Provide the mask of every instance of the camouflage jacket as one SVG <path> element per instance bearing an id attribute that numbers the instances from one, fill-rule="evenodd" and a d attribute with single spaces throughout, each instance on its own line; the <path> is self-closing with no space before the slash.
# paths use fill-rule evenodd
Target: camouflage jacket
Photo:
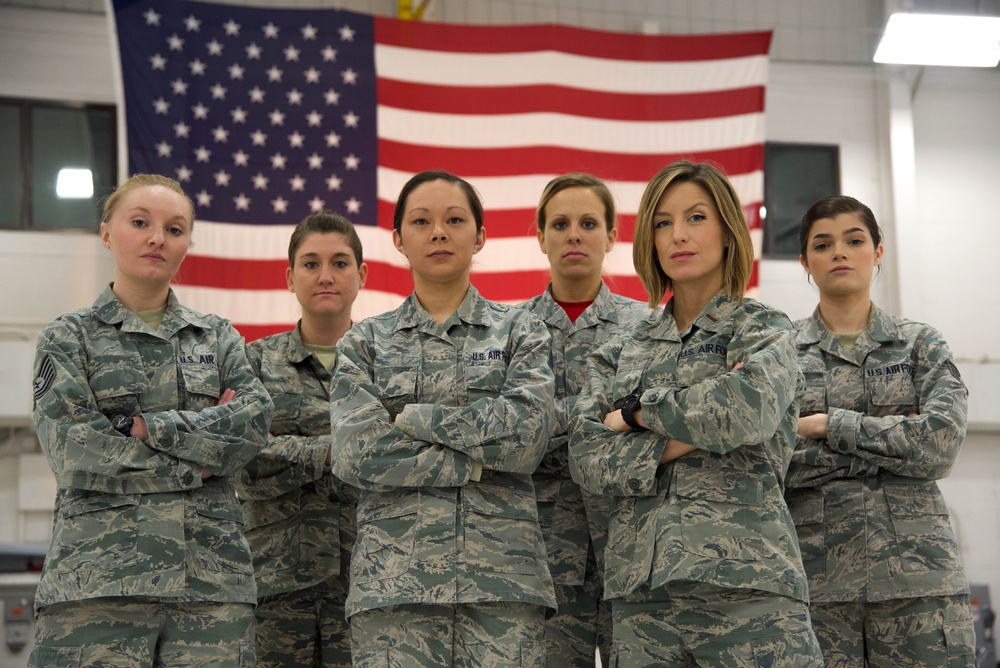
<path id="1" fill-rule="evenodd" d="M 243 515 L 235 493 L 235 478 L 265 441 L 273 404 L 248 363 L 242 338 L 225 320 L 181 307 L 172 291 L 160 327 L 155 333 L 138 316 L 124 308 L 109 287 L 92 306 L 59 317 L 39 334 L 35 364 L 34 427 L 58 483 L 53 534 L 36 599 L 36 608 L 52 603 L 107 596 L 141 596 L 189 601 L 256 602 L 250 551 L 243 535 Z M 113 430 L 109 418 L 116 414 L 143 415 L 151 435 L 146 443 Z M 226 388 L 236 389 L 237 397 L 223 406 L 215 405 Z M 208 469 L 213 475 L 203 481 L 202 469 Z"/>
<path id="2" fill-rule="evenodd" d="M 793 449 L 798 408 L 796 393 L 801 377 L 795 363 L 792 326 L 784 314 L 750 299 L 739 300 L 719 292 L 686 331 L 678 332 L 669 302 L 662 316 L 651 316 L 630 333 L 599 349 L 588 361 L 588 382 L 579 397 L 569 446 L 572 474 L 587 491 L 614 497 L 606 552 L 605 597 L 643 596 L 669 582 L 679 580 L 705 582 L 722 587 L 755 589 L 806 600 L 807 586 L 791 518 L 782 496 L 782 483 Z M 618 433 L 603 425 L 603 419 L 616 401 L 634 392 L 641 393 L 642 417 L 649 430 Z M 662 467 L 658 462 L 669 436 L 692 445 L 698 449 Z"/>
<path id="3" fill-rule="evenodd" d="M 531 476 L 544 453 L 552 422 L 553 377 L 547 362 L 550 338 L 542 323 L 523 311 L 483 299 L 472 285 L 462 304 L 443 326 L 432 320 L 412 295 L 397 309 L 357 324 L 340 340 L 331 393 L 334 474 L 361 489 L 357 512 L 358 536 L 351 568 L 347 614 L 397 604 L 417 603 L 448 604 L 493 601 L 518 601 L 556 607 L 539 526 Z M 485 467 L 478 482 L 471 479 L 478 465 Z"/>
<path id="4" fill-rule="evenodd" d="M 591 305 L 573 323 L 553 297 L 550 285 L 544 293 L 520 305 L 545 323 L 552 339 L 549 363 L 555 375 L 555 424 L 546 455 L 533 477 L 550 568 L 554 583 L 583 586 L 589 547 L 592 539 L 601 565 L 606 541 L 608 498 L 583 493 L 570 476 L 567 450 L 570 415 L 586 379 L 586 356 L 622 332 L 631 329 L 651 312 L 646 304 L 615 294 L 602 282 L 599 293 Z"/>
<path id="5" fill-rule="evenodd" d="M 246 520 L 246 537 L 252 550 L 259 597 L 301 590 L 338 576 L 347 564 L 355 533 L 356 491 L 335 478 L 326 466 L 326 457 L 330 449 L 329 387 L 331 374 L 302 343 L 299 327 L 295 329 L 252 342 L 247 346 L 251 363 L 270 394 L 275 407 L 270 429 L 272 436 L 257 457 L 244 468 L 238 489 Z"/>
<path id="6" fill-rule="evenodd" d="M 895 317 L 873 307 L 868 326 L 849 350 L 824 325 L 818 313 L 796 323 L 799 364 L 807 381 L 801 403 L 801 415 L 828 413 L 828 439 L 818 441 L 799 437 L 787 479 L 787 500 L 795 520 L 813 601 L 875 601 L 922 596 L 965 593 L 969 591 L 946 504 L 935 481 L 949 474 L 965 436 L 967 417 L 967 392 L 941 334 L 927 325 Z"/>

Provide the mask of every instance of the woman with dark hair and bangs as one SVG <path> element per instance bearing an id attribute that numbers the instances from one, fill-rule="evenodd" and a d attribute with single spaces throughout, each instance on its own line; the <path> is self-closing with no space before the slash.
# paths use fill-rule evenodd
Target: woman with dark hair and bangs
<path id="1" fill-rule="evenodd" d="M 786 498 L 793 515 L 808 577 L 812 620 L 827 666 L 975 666 L 975 639 L 968 587 L 946 503 L 935 481 L 946 476 L 956 460 L 966 432 L 968 394 L 943 336 L 930 326 L 894 316 L 875 306 L 871 298 L 872 279 L 883 258 L 882 233 L 870 208 L 853 198 L 837 195 L 816 201 L 803 216 L 800 228 L 800 261 L 819 292 L 819 303 L 813 315 L 795 323 L 799 365 L 805 377 L 795 454 L 786 480 Z"/>

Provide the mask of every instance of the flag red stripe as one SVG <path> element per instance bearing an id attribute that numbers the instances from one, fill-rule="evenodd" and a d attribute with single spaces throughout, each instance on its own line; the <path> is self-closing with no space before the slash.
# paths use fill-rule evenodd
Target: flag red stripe
<path id="1" fill-rule="evenodd" d="M 709 161 L 724 166 L 729 175 L 748 173 L 760 168 L 763 161 L 763 144 L 755 144 L 723 150 L 694 153 L 650 154 L 623 154 L 541 146 L 484 149 L 478 148 L 454 148 L 405 143 L 380 138 L 378 144 L 380 166 L 405 172 L 416 173 L 431 166 L 449 171 L 474 181 L 475 177 L 500 176 L 523 173 L 546 174 L 561 174 L 574 171 L 583 171 L 614 181 L 646 182 L 662 167 L 678 159 L 684 158 L 699 161 Z"/>
<path id="2" fill-rule="evenodd" d="M 489 87 L 468 87 L 433 85 L 378 78 L 377 91 L 378 105 L 432 113 L 482 115 L 547 112 L 584 117 L 642 121 L 684 121 L 759 113 L 764 105 L 764 87 L 756 86 L 724 91 L 678 94 L 636 94 L 605 92 L 548 85 Z"/>
<path id="3" fill-rule="evenodd" d="M 465 53 L 520 53 L 552 50 L 594 58 L 656 62 L 686 62 L 759 56 L 768 53 L 772 32 L 699 34 L 695 35 L 648 35 L 604 32 L 560 25 L 540 24 L 511 27 L 502 40 L 497 39 L 497 26 L 485 26 L 402 21 L 375 17 L 375 43 L 442 52 Z"/>

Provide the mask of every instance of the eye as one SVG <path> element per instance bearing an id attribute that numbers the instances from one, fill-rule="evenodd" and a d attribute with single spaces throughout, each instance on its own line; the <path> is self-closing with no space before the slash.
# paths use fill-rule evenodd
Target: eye
<path id="1" fill-rule="evenodd" d="M 814 251 L 819 252 L 826 250 L 829 246 L 830 245 L 824 242 L 821 242 L 814 245 L 813 248 Z"/>
<path id="2" fill-rule="evenodd" d="M 318 263 L 315 261 L 310 260 L 310 261 L 303 262 L 302 267 L 306 269 L 314 269 L 318 267 Z"/>
<path id="3" fill-rule="evenodd" d="M 584 219 L 581 224 L 582 227 L 587 230 L 591 230 L 597 228 L 598 224 L 596 220 L 590 219 Z"/>
<path id="4" fill-rule="evenodd" d="M 136 218 L 131 221 L 131 225 L 135 227 L 141 228 L 146 226 L 146 222 L 142 219 L 140 218 Z"/>
<path id="5" fill-rule="evenodd" d="M 446 221 L 450 224 L 455 225 L 460 224 L 465 222 L 465 219 L 459 216 L 454 216 L 450 218 Z"/>
<path id="6" fill-rule="evenodd" d="M 567 220 L 560 219 L 555 221 L 551 222 L 549 226 L 553 229 L 559 231 L 565 230 L 568 225 Z"/>
<path id="7" fill-rule="evenodd" d="M 173 226 L 168 228 L 168 232 L 172 235 L 176 237 L 184 236 L 184 229 L 178 226 Z"/>
<path id="8" fill-rule="evenodd" d="M 693 222 L 700 222 L 705 221 L 707 217 L 702 213 L 693 213 L 689 219 Z"/>
<path id="9" fill-rule="evenodd" d="M 847 242 L 849 245 L 858 246 L 864 245 L 865 241 L 864 239 L 860 238 L 853 238 L 855 239 L 851 239 Z"/>
<path id="10" fill-rule="evenodd" d="M 428 221 L 424 218 L 416 218 L 412 220 L 411 219 L 410 224 L 417 225 L 424 225 L 428 224 Z"/>
<path id="11" fill-rule="evenodd" d="M 333 266 L 338 269 L 344 269 L 349 267 L 349 263 L 343 260 L 339 260 L 335 262 L 334 261 Z"/>
<path id="12" fill-rule="evenodd" d="M 654 222 L 654 228 L 657 229 L 661 228 L 665 228 L 671 225 L 672 221 L 668 219 L 663 219 Z"/>

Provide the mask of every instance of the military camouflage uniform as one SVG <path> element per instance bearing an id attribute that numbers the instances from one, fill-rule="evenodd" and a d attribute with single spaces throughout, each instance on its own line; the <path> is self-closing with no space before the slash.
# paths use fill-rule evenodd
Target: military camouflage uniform
<path id="1" fill-rule="evenodd" d="M 542 458 L 553 419 L 554 381 L 547 362 L 550 338 L 542 323 L 523 311 L 484 300 L 471 285 L 463 302 L 443 326 L 432 320 L 412 294 L 398 309 L 356 324 L 340 341 L 331 394 L 334 474 L 361 489 L 357 515 L 358 537 L 352 562 L 347 614 L 380 609 L 391 617 L 391 606 L 434 605 L 460 606 L 502 601 L 526 603 L 540 623 L 541 606 L 556 607 L 539 525 L 531 475 Z M 354 640 L 355 663 L 377 649 L 393 659 L 406 648 L 361 646 Z M 533 630 L 539 642 L 542 638 L 541 623 Z M 352 635 L 358 637 L 357 621 L 352 619 Z M 500 655 L 510 649 L 498 644 Z M 481 479 L 472 479 L 482 466 Z M 509 642 L 497 637 L 493 644 Z"/>
<path id="2" fill-rule="evenodd" d="M 850 349 L 824 326 L 818 312 L 796 323 L 799 363 L 806 380 L 800 414 L 828 413 L 828 439 L 818 441 L 799 437 L 787 479 L 787 500 L 795 521 L 810 588 L 814 625 L 829 666 L 861 665 L 867 642 L 869 666 L 974 665 L 974 638 L 968 588 L 946 504 L 935 481 L 949 473 L 965 436 L 967 392 L 941 334 L 929 326 L 898 318 L 873 307 L 868 326 Z"/>
<path id="3" fill-rule="evenodd" d="M 591 305 L 573 323 L 553 297 L 550 286 L 541 294 L 521 306 L 544 321 L 552 338 L 552 348 L 549 359 L 556 378 L 556 420 L 554 434 L 548 444 L 548 450 L 533 478 L 539 509 L 539 516 L 556 593 L 558 612 L 546 621 L 546 638 L 549 648 L 547 666 L 587 667 L 595 665 L 595 649 L 600 645 L 602 660 L 607 663 L 611 641 L 610 605 L 601 598 L 603 583 L 597 563 L 603 564 L 603 550 L 606 543 L 608 498 L 587 494 L 585 499 L 579 486 L 570 476 L 567 449 L 570 414 L 586 379 L 587 356 L 616 335 L 631 328 L 651 312 L 646 304 L 614 294 L 602 282 L 600 290 Z"/>
<path id="4" fill-rule="evenodd" d="M 243 534 L 243 515 L 235 493 L 235 478 L 265 441 L 273 404 L 248 363 L 242 339 L 227 321 L 182 307 L 171 292 L 159 329 L 154 332 L 137 315 L 127 310 L 109 288 L 90 307 L 67 314 L 50 324 L 39 336 L 35 365 L 35 431 L 58 481 L 53 535 L 35 601 L 40 620 L 33 665 L 53 665 L 53 657 L 77 644 L 100 644 L 85 633 L 69 633 L 56 612 L 60 603 L 107 597 L 127 597 L 141 600 L 214 610 L 236 604 L 240 614 L 210 612 L 218 618 L 235 617 L 230 634 L 217 625 L 216 643 L 231 642 L 234 647 L 252 626 L 252 607 L 256 596 L 250 552 Z M 146 443 L 113 430 L 108 417 L 118 413 L 144 417 L 150 434 Z M 216 404 L 225 389 L 235 389 L 237 396 L 221 407 Z M 213 475 L 202 480 L 203 468 Z M 89 623 L 86 614 L 76 619 Z"/>
<path id="5" fill-rule="evenodd" d="M 606 554 L 605 596 L 612 600 L 614 615 L 612 666 L 735 665 L 754 656 L 759 666 L 821 665 L 820 652 L 809 626 L 806 582 L 789 512 L 782 497 L 782 483 L 793 448 L 797 414 L 796 390 L 800 377 L 795 363 L 792 328 L 784 314 L 754 301 L 717 294 L 685 332 L 678 332 L 669 302 L 662 316 L 651 316 L 629 334 L 604 346 L 589 358 L 587 384 L 578 399 L 569 448 L 572 475 L 588 491 L 613 497 Z M 641 393 L 642 417 L 649 430 L 618 433 L 602 424 L 615 402 L 634 392 Z M 698 449 L 666 465 L 658 463 L 669 436 Z"/>
<path id="6" fill-rule="evenodd" d="M 343 610 L 347 594 L 350 553 L 354 543 L 356 491 L 336 479 L 325 465 L 330 446 L 329 387 L 331 374 L 304 345 L 298 328 L 252 342 L 248 347 L 250 360 L 273 400 L 275 409 L 267 445 L 245 469 L 238 489 L 246 520 L 246 536 L 253 554 L 259 602 L 256 612 L 258 666 L 350 667 L 350 634 Z"/>

